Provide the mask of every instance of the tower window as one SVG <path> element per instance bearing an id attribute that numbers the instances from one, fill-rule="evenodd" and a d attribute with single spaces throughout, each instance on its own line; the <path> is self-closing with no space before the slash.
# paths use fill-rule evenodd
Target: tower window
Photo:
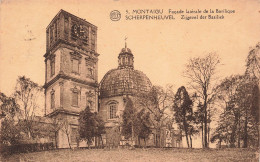
<path id="1" fill-rule="evenodd" d="M 78 106 L 78 92 L 74 91 L 72 93 L 72 106 Z"/>
<path id="2" fill-rule="evenodd" d="M 91 100 L 87 100 L 87 106 L 89 106 L 90 110 L 93 110 L 93 102 Z"/>
<path id="3" fill-rule="evenodd" d="M 86 77 L 94 79 L 94 75 L 95 65 L 96 61 L 95 58 L 89 56 L 85 58 L 86 62 Z"/>
<path id="4" fill-rule="evenodd" d="M 95 98 L 95 94 L 91 91 L 87 92 L 86 93 L 86 106 L 89 106 L 90 110 L 94 110 L 95 106 L 94 104 Z"/>
<path id="5" fill-rule="evenodd" d="M 79 60 L 73 59 L 72 60 L 72 72 L 79 74 Z"/>
<path id="6" fill-rule="evenodd" d="M 116 104 L 110 104 L 109 106 L 109 110 L 110 114 L 109 112 L 109 118 L 112 119 L 116 118 Z"/>
<path id="7" fill-rule="evenodd" d="M 51 108 L 54 109 L 55 107 L 55 93 L 52 89 L 51 96 Z"/>
<path id="8" fill-rule="evenodd" d="M 53 26 L 51 26 L 50 29 L 50 41 L 52 44 L 53 38 Z"/>
<path id="9" fill-rule="evenodd" d="M 50 61 L 51 72 L 51 76 L 55 75 L 55 58 L 52 58 Z"/>
<path id="10" fill-rule="evenodd" d="M 93 67 L 88 67 L 87 70 L 87 77 L 93 78 L 94 76 L 94 72 Z"/>
<path id="11" fill-rule="evenodd" d="M 95 31 L 92 31 L 91 40 L 91 49 L 94 50 L 95 50 Z"/>
<path id="12" fill-rule="evenodd" d="M 70 52 L 71 57 L 71 61 L 72 67 L 71 66 L 72 70 L 72 74 L 73 73 L 79 74 L 79 65 L 81 62 L 82 57 L 81 54 L 75 51 L 74 52 Z"/>

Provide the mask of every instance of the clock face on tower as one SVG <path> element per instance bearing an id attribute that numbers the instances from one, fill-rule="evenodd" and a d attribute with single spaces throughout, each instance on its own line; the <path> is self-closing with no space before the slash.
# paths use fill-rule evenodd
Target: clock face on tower
<path id="1" fill-rule="evenodd" d="M 77 38 L 83 39 L 87 39 L 88 35 L 88 31 L 86 26 L 82 25 L 80 25 L 74 24 L 72 27 L 72 34 L 74 38 L 79 39 Z"/>

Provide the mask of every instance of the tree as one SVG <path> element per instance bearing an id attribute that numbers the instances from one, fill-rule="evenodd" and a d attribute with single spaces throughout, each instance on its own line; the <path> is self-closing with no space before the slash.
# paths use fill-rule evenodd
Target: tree
<path id="1" fill-rule="evenodd" d="M 218 139 L 219 145 L 221 148 L 221 143 L 224 142 L 227 144 L 231 145 L 229 146 L 234 146 L 233 138 L 234 139 L 235 139 L 234 134 L 232 131 L 234 126 L 234 121 L 233 123 L 234 117 L 231 110 L 225 109 L 224 112 L 221 113 L 219 118 L 217 122 L 217 126 L 214 132 L 213 133 L 210 141 L 213 142 L 217 141 Z"/>
<path id="2" fill-rule="evenodd" d="M 241 113 L 241 117 L 242 125 L 241 127 L 243 143 L 243 148 L 247 148 L 249 144 L 249 142 L 250 140 L 252 144 L 254 144 L 259 141 L 258 124 L 255 120 L 256 119 L 255 116 L 250 113 L 250 111 L 252 111 L 254 105 L 254 101 L 255 97 L 253 96 L 254 94 L 254 89 L 257 85 L 256 79 L 252 78 L 248 78 L 244 77 L 243 82 L 240 87 L 237 96 L 237 102 L 240 108 L 241 107 L 242 108 Z"/>
<path id="3" fill-rule="evenodd" d="M 136 130 L 138 138 L 139 139 L 143 139 L 145 143 L 145 148 L 146 146 L 146 140 L 150 134 L 151 132 L 151 124 L 150 113 L 145 111 L 145 109 L 143 109 L 139 112 L 138 112 L 137 116 L 137 120 L 135 126 L 136 124 L 137 132 Z M 140 140 L 139 143 L 140 145 Z"/>
<path id="4" fill-rule="evenodd" d="M 255 77 L 258 78 L 258 82 L 260 79 L 260 42 L 258 42 L 255 47 L 250 50 L 248 56 L 247 55 L 246 66 L 246 71 L 245 73 L 251 77 Z"/>
<path id="5" fill-rule="evenodd" d="M 79 120 L 79 132 L 80 138 L 86 140 L 87 142 L 88 147 L 89 147 L 93 140 L 94 134 L 94 121 L 95 123 L 93 113 L 91 112 L 89 106 L 87 106 L 86 109 L 81 112 L 80 111 Z"/>
<path id="6" fill-rule="evenodd" d="M 58 138 L 58 134 L 61 129 L 62 131 L 62 129 L 64 125 L 63 126 L 64 122 L 63 124 L 64 120 L 63 122 L 62 119 L 55 117 L 53 117 L 49 119 L 50 121 L 50 126 L 48 130 L 49 132 L 53 132 L 54 133 L 55 147 L 58 148 L 58 140 L 57 142 Z M 65 126 L 67 126 L 66 123 Z"/>
<path id="7" fill-rule="evenodd" d="M 251 115 L 253 116 L 256 123 L 257 125 L 259 122 L 259 114 L 260 104 L 260 100 L 259 96 L 260 96 L 259 86 L 257 85 L 256 84 L 253 88 L 252 97 L 252 104 Z"/>
<path id="8" fill-rule="evenodd" d="M 132 141 L 131 145 L 133 148 L 133 143 L 134 137 L 138 137 L 139 141 L 139 145 L 140 143 L 140 138 L 144 139 L 145 142 L 146 140 L 146 139 L 149 135 L 151 133 L 150 124 L 150 113 L 141 108 L 138 110 L 135 108 L 134 104 L 130 98 L 127 98 L 126 106 L 123 113 L 122 133 L 126 138 L 130 138 L 130 136 Z"/>
<path id="9" fill-rule="evenodd" d="M 165 89 L 161 87 L 157 86 L 153 86 L 150 91 L 146 92 L 148 93 L 143 93 L 137 94 L 136 101 L 135 100 L 136 107 L 138 107 L 142 108 L 146 110 L 150 113 L 150 119 L 152 127 L 156 129 L 156 145 L 157 147 L 161 147 L 161 138 L 160 136 L 162 127 L 167 125 L 167 119 L 172 119 L 171 114 L 172 116 L 172 108 L 174 99 L 174 95 L 173 91 L 172 86 L 168 85 Z"/>
<path id="10" fill-rule="evenodd" d="M 134 129 L 136 129 L 135 124 L 136 126 L 137 117 L 136 110 L 132 101 L 130 98 L 127 98 L 126 105 L 123 114 L 122 133 L 127 139 L 131 137 L 131 147 L 133 147 L 133 143 L 136 130 Z"/>
<path id="11" fill-rule="evenodd" d="M 223 102 L 224 109 L 224 113 L 223 116 L 227 117 L 225 118 L 229 124 L 229 128 L 231 132 L 230 134 L 230 138 L 229 142 L 231 147 L 235 147 L 236 137 L 238 140 L 238 147 L 240 147 L 240 141 L 241 129 L 240 125 L 241 121 L 241 114 L 242 108 L 239 104 L 238 99 L 238 92 L 244 80 L 242 75 L 236 75 L 234 76 L 228 77 L 223 80 L 220 85 L 219 84 L 216 88 L 219 92 L 218 97 L 217 95 L 218 101 Z"/>
<path id="12" fill-rule="evenodd" d="M 97 137 L 95 138 L 100 139 L 102 145 L 103 147 L 103 143 L 102 134 L 105 134 L 105 125 L 104 121 L 103 121 L 101 116 L 95 112 L 94 115 L 94 120 L 95 122 L 94 127 L 95 125 L 94 133 L 94 137 Z M 97 147 L 97 144 L 96 145 Z"/>
<path id="13" fill-rule="evenodd" d="M 193 116 L 192 105 L 193 105 L 192 101 L 189 96 L 189 95 L 184 86 L 181 86 L 175 95 L 175 97 L 173 109 L 175 113 L 174 114 L 176 123 L 178 124 L 180 129 L 182 129 L 185 133 L 187 144 L 188 147 L 192 147 L 191 144 L 192 142 L 191 137 L 193 130 L 191 129 L 194 129 L 191 123 L 193 120 Z M 189 140 L 189 135 L 190 137 L 190 143 Z"/>
<path id="14" fill-rule="evenodd" d="M 247 78 L 256 78 L 257 85 L 254 87 L 253 98 L 253 103 L 251 111 L 251 115 L 255 118 L 255 123 L 253 124 L 257 125 L 258 138 L 257 147 L 259 147 L 259 138 L 260 134 L 259 121 L 260 100 L 260 61 L 260 42 L 258 42 L 255 47 L 251 48 L 247 57 L 246 64 L 246 70 L 245 74 Z"/>
<path id="15" fill-rule="evenodd" d="M 204 133 L 203 131 L 204 127 L 204 111 L 202 103 L 199 100 L 197 107 L 197 108 L 194 112 L 194 123 L 196 126 L 197 132 L 198 134 L 198 130 L 201 129 L 202 147 L 204 144 L 204 137 L 203 139 L 204 135 L 203 137 Z"/>
<path id="16" fill-rule="evenodd" d="M 72 148 L 71 145 L 71 141 L 70 136 L 71 132 L 70 129 L 70 125 L 68 119 L 64 118 L 63 118 L 61 122 L 62 122 L 62 129 L 61 129 L 65 134 L 66 135 L 68 144 L 70 149 Z"/>
<path id="17" fill-rule="evenodd" d="M 21 113 L 21 124 L 20 124 L 23 128 L 23 129 L 27 134 L 29 138 L 32 138 L 34 135 L 33 129 L 33 125 L 35 114 L 37 109 L 39 109 L 38 104 L 38 98 L 43 89 L 43 88 L 36 83 L 32 81 L 24 76 L 19 76 L 17 80 L 17 84 L 16 84 L 14 96 L 16 100 L 16 102 L 20 105 Z"/>
<path id="18" fill-rule="evenodd" d="M 1 144 L 10 145 L 12 145 L 19 144 L 21 139 L 22 139 L 22 138 L 19 127 L 18 128 L 14 121 L 15 120 L 8 118 L 10 119 L 6 118 L 2 121 L 1 125 L 0 140 Z"/>
<path id="19" fill-rule="evenodd" d="M 218 57 L 215 53 L 210 53 L 206 57 L 200 58 L 202 57 L 192 58 L 191 58 L 186 66 L 186 68 L 184 72 L 184 77 L 188 78 L 189 80 L 189 85 L 193 88 L 200 98 L 202 98 L 203 102 L 204 116 L 204 142 L 203 147 L 208 149 L 208 105 L 213 101 L 214 97 L 214 93 L 212 90 L 213 88 L 212 83 L 214 80 L 214 76 L 217 67 L 220 62 L 220 61 Z"/>
<path id="20" fill-rule="evenodd" d="M 256 128 L 258 140 L 257 141 L 257 145 L 255 146 L 259 147 L 260 139 L 259 121 L 259 117 L 260 113 L 259 114 L 260 106 L 260 92 L 259 87 L 260 85 L 256 85 L 253 87 L 252 98 L 252 106 L 250 111 L 252 116 L 254 119 L 254 124 Z"/>
<path id="21" fill-rule="evenodd" d="M 221 121 L 223 120 L 219 120 L 218 122 L 218 126 L 215 131 L 214 131 L 210 141 L 212 142 L 212 143 L 217 141 L 218 139 L 219 148 L 221 148 L 221 144 L 224 140 L 227 144 L 227 135 L 228 131 L 226 131 L 227 127 L 226 125 L 228 124 Z"/>
<path id="22" fill-rule="evenodd" d="M 5 94 L 0 92 L 0 119 L 5 118 L 13 118 L 16 116 L 14 115 L 19 115 L 20 111 L 20 106 L 16 103 L 15 98 L 6 96 Z"/>
<path id="23" fill-rule="evenodd" d="M 85 110 L 81 111 L 79 115 L 79 136 L 81 140 L 86 140 L 89 148 L 95 136 L 96 137 L 101 138 L 102 141 L 102 136 L 100 135 L 104 134 L 105 130 L 104 122 L 103 121 L 101 117 L 96 113 L 92 113 L 89 106 L 87 106 Z"/>
<path id="24" fill-rule="evenodd" d="M 0 92 L 0 121 L 1 119 L 0 128 L 1 128 L 0 135 L 0 143 L 3 144 L 11 145 L 18 144 L 22 138 L 20 129 L 19 128 L 15 122 L 15 120 L 14 118 L 19 115 L 20 111 L 19 105 L 18 105 L 13 97 L 9 97 L 5 95 L 6 94 Z"/>
<path id="25" fill-rule="evenodd" d="M 219 92 L 217 97 L 217 101 L 221 104 L 220 105 L 223 109 L 218 122 L 218 125 L 212 137 L 211 141 L 215 141 L 217 139 L 221 141 L 223 140 L 228 143 L 229 143 L 230 147 L 240 147 L 241 141 L 243 139 L 243 147 L 248 147 L 248 141 L 251 141 L 252 144 L 259 140 L 258 127 L 255 116 L 251 112 L 254 106 L 254 101 L 256 97 L 255 91 L 255 86 L 257 85 L 255 79 L 251 79 L 244 75 L 234 75 L 236 76 L 231 76 L 224 79 L 216 88 Z"/>
<path id="26" fill-rule="evenodd" d="M 251 49 L 247 58 L 246 70 L 245 75 L 227 77 L 217 88 L 221 89 L 220 90 L 220 95 L 222 95 L 217 98 L 225 102 L 225 107 L 221 120 L 218 124 L 217 131 L 219 131 L 214 134 L 218 134 L 221 127 L 222 138 L 224 137 L 231 147 L 235 147 L 235 143 L 237 143 L 237 147 L 240 147 L 241 141 L 242 139 L 243 143 L 243 147 L 248 147 L 248 141 L 252 145 L 256 144 L 259 146 L 259 105 L 259 87 L 260 67 L 259 69 L 260 61 L 260 46 L 259 42 L 255 48 Z"/>

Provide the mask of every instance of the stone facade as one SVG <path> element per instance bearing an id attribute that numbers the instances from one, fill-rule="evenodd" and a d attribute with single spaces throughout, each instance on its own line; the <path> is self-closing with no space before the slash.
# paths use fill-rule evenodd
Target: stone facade
<path id="1" fill-rule="evenodd" d="M 77 145 L 75 138 L 78 125 L 78 118 L 79 112 L 85 109 L 87 105 L 91 105 L 92 112 L 96 112 L 98 109 L 98 83 L 97 85 L 98 77 L 98 58 L 99 54 L 96 53 L 96 39 L 97 27 L 84 20 L 77 17 L 65 11 L 61 10 L 54 18 L 48 26 L 46 30 L 46 39 L 47 37 L 45 60 L 45 86 L 44 84 L 45 92 L 45 115 L 53 118 L 57 118 L 66 122 L 67 124 L 67 130 L 61 129 L 58 136 L 58 148 L 68 148 L 70 143 L 72 147 Z"/>
<path id="2" fill-rule="evenodd" d="M 45 67 L 45 116 L 63 121 L 63 125 L 58 134 L 57 142 L 59 148 L 65 148 L 78 146 L 82 147 L 86 147 L 86 142 L 77 143 L 78 129 L 78 125 L 79 112 L 85 109 L 89 105 L 92 112 L 98 112 L 102 117 L 105 122 L 106 131 L 106 135 L 103 136 L 104 142 L 107 146 L 114 145 L 112 146 L 126 145 L 128 141 L 123 138 L 120 134 L 121 129 L 120 124 L 122 121 L 122 117 L 126 104 L 126 97 L 134 99 L 136 93 L 141 92 L 146 92 L 150 90 L 152 85 L 148 77 L 142 72 L 134 69 L 134 56 L 131 51 L 126 45 L 119 54 L 118 59 L 118 68 L 108 71 L 99 85 L 98 83 L 98 65 L 97 40 L 97 27 L 88 22 L 65 11 L 61 10 L 53 19 L 46 29 L 46 42 Z M 174 131 L 163 128 L 161 132 L 161 143 L 165 146 L 181 147 L 175 141 L 182 141 L 175 135 Z M 156 146 L 156 133 L 153 129 L 151 134 L 146 142 L 149 146 Z M 133 142 L 143 145 L 144 141 L 136 140 Z"/>

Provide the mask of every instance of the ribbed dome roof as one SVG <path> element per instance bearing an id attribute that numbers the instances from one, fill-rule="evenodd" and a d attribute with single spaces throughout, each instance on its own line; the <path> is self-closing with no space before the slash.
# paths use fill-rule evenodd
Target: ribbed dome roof
<path id="1" fill-rule="evenodd" d="M 122 69 L 113 69 L 107 72 L 103 78 L 100 84 L 100 96 L 101 98 L 117 96 L 126 95 L 133 95 L 138 92 L 145 92 L 149 90 L 152 86 L 152 85 L 148 77 L 142 72 L 137 70 L 126 68 Z"/>

